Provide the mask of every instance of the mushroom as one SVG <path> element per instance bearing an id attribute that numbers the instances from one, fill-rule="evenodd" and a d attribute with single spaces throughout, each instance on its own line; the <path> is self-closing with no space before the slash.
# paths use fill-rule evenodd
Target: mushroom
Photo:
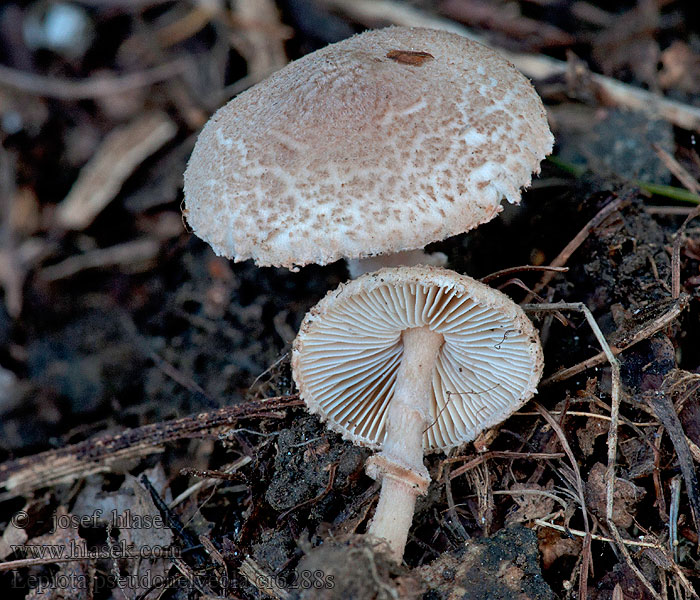
<path id="1" fill-rule="evenodd" d="M 353 275 L 382 266 L 432 262 L 421 250 L 427 244 L 471 229 L 499 214 L 502 198 L 518 203 L 522 186 L 528 186 L 542 159 L 551 151 L 553 140 L 540 99 L 529 81 L 495 51 L 453 33 L 421 28 L 392 27 L 363 33 L 300 58 L 232 100 L 212 117 L 200 134 L 186 170 L 184 188 L 187 221 L 197 235 L 207 241 L 217 254 L 241 261 L 251 258 L 261 266 L 284 266 L 293 270 L 310 263 L 325 264 L 346 257 Z M 369 266 L 356 261 L 367 257 L 377 257 Z M 398 257 L 378 255 L 405 252 Z"/>
<path id="2" fill-rule="evenodd" d="M 537 332 L 520 307 L 502 293 L 468 277 L 446 269 L 431 267 L 403 267 L 383 269 L 360 277 L 331 292 L 306 314 L 293 347 L 292 361 L 293 377 L 309 410 L 325 420 L 328 427 L 354 443 L 382 450 L 369 459 L 365 471 L 382 484 L 380 498 L 368 533 L 387 542 L 395 561 L 402 559 L 417 496 L 426 492 L 430 477 L 423 461 L 424 451 L 444 451 L 475 438 L 481 431 L 502 421 L 534 395 L 543 367 L 542 352 Z"/>

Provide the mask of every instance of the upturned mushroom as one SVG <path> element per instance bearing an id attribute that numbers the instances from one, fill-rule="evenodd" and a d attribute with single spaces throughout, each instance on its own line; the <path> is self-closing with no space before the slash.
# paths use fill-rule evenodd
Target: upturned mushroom
<path id="1" fill-rule="evenodd" d="M 352 276 L 383 266 L 431 262 L 421 250 L 425 245 L 474 228 L 499 214 L 502 198 L 518 203 L 522 187 L 528 186 L 542 159 L 551 151 L 553 140 L 540 99 L 529 81 L 495 51 L 453 33 L 420 28 L 392 27 L 363 33 L 300 58 L 229 102 L 212 117 L 200 134 L 185 173 L 185 214 L 190 227 L 220 255 L 242 261 L 251 258 L 261 266 L 283 266 L 294 270 L 309 263 L 325 264 L 347 257 Z"/>
<path id="2" fill-rule="evenodd" d="M 424 451 L 444 451 L 475 438 L 478 433 L 499 423 L 533 396 L 542 371 L 543 359 L 537 331 L 521 309 L 504 294 L 466 276 L 442 268 L 426 267 L 402 267 L 366 274 L 329 293 L 305 317 L 293 347 L 292 364 L 294 379 L 310 412 L 318 414 L 328 427 L 354 443 L 382 450 L 370 458 L 365 468 L 368 474 L 382 483 L 381 494 L 368 534 L 386 541 L 395 560 L 401 561 L 413 516 L 416 497 L 426 491 L 430 478 L 423 461 Z"/>

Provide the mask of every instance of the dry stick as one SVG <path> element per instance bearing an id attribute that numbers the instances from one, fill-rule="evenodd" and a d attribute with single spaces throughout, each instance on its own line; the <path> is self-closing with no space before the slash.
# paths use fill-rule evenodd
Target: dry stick
<path id="1" fill-rule="evenodd" d="M 251 456 L 243 456 L 227 467 L 225 471 L 218 471 L 192 472 L 186 469 L 181 469 L 179 474 L 190 475 L 203 478 L 193 484 L 181 493 L 168 504 L 168 508 L 172 509 L 195 493 L 199 492 L 203 488 L 211 485 L 218 486 L 223 478 L 230 478 L 237 481 L 238 469 L 246 465 L 252 461 Z"/>
<path id="2" fill-rule="evenodd" d="M 523 265 L 521 266 L 508 268 L 497 271 L 485 276 L 479 280 L 483 283 L 489 283 L 495 279 L 500 277 L 507 276 L 520 272 L 533 271 L 553 271 L 557 273 L 566 272 L 570 269 L 568 267 L 546 266 Z"/>
<path id="3" fill-rule="evenodd" d="M 680 257 L 681 243 L 687 224 L 693 219 L 700 216 L 700 204 L 690 212 L 677 232 L 674 234 L 674 238 L 672 252 L 672 297 L 675 299 L 679 298 L 680 294 Z"/>
<path id="4" fill-rule="evenodd" d="M 684 479 L 691 513 L 696 530 L 700 530 L 700 487 L 693 463 L 693 458 L 681 423 L 673 403 L 670 391 L 669 377 L 666 377 L 659 390 L 645 392 L 643 395 L 666 430 L 671 440 L 676 453 L 680 469 Z"/>
<path id="5" fill-rule="evenodd" d="M 439 9 L 442 14 L 459 22 L 477 22 L 480 27 L 498 33 L 511 39 L 532 40 L 534 46 L 539 48 L 548 47 L 570 47 L 576 43 L 574 36 L 553 24 L 541 21 L 524 15 L 512 10 L 503 3 L 497 2 L 493 3 L 480 0 L 443 0 L 439 3 Z"/>
<path id="6" fill-rule="evenodd" d="M 203 582 L 201 577 L 198 577 L 192 568 L 180 557 L 173 557 L 171 560 L 173 565 L 192 586 L 195 589 L 205 598 L 217 598 L 213 591 Z"/>
<path id="7" fill-rule="evenodd" d="M 239 568 L 239 572 L 251 585 L 264 594 L 278 600 L 287 600 L 292 596 L 285 589 L 276 584 L 277 580 L 274 575 L 267 572 L 250 557 L 246 557 Z"/>
<path id="8" fill-rule="evenodd" d="M 560 458 L 565 455 L 562 453 L 534 453 L 522 452 L 500 451 L 487 451 L 473 458 L 468 462 L 450 473 L 449 478 L 451 480 L 459 476 L 481 464 L 491 458 L 505 458 L 516 459 L 521 458 L 526 459 L 545 459 Z M 466 460 L 469 457 L 463 456 L 444 459 L 440 464 L 437 479 L 441 479 L 444 467 L 455 462 Z"/>
<path id="9" fill-rule="evenodd" d="M 593 413 L 582 411 L 566 411 L 566 416 L 582 416 L 591 419 L 596 419 L 609 421 L 611 420 L 609 416 L 602 414 Z M 623 419 L 623 423 L 635 428 L 640 427 L 648 427 L 657 426 L 659 422 L 633 422 Z M 515 416 L 538 416 L 541 414 L 537 412 L 517 412 L 512 414 Z M 548 411 L 553 415 L 558 415 L 562 414 L 562 411 Z M 642 437 L 644 432 L 638 431 L 638 432 Z"/>
<path id="10" fill-rule="evenodd" d="M 536 411 L 542 415 L 555 432 L 565 452 L 571 463 L 573 472 L 575 477 L 575 486 L 583 516 L 584 527 L 586 535 L 584 539 L 581 558 L 581 571 L 579 581 L 579 598 L 583 599 L 587 598 L 587 583 L 589 568 L 591 561 L 591 548 L 590 527 L 585 499 L 583 482 L 581 476 L 579 467 L 577 462 L 559 422 L 539 403 L 535 402 L 534 404 Z"/>
<path id="11" fill-rule="evenodd" d="M 162 111 L 151 111 L 135 118 L 127 124 L 115 128 L 106 135 L 93 155 L 83 168 L 65 199 L 57 207 L 54 217 L 56 223 L 61 229 L 82 230 L 89 226 L 102 211 L 118 194 L 124 183 L 142 163 L 146 159 L 175 137 L 177 130 L 176 124 Z"/>
<path id="12" fill-rule="evenodd" d="M 545 299 L 538 295 L 521 280 L 517 278 L 511 278 L 505 282 L 495 287 L 500 290 L 504 289 L 510 285 L 514 285 L 526 291 L 528 295 L 526 296 L 527 301 L 531 301 L 533 298 L 540 302 L 544 303 Z"/>
<path id="13" fill-rule="evenodd" d="M 248 73 L 258 75 L 279 69 L 289 61 L 283 44 L 295 34 L 292 29 L 282 24 L 280 13 L 273 0 L 239 0 L 233 4 L 232 10 L 233 30 L 230 35 L 231 44 L 245 59 Z"/>
<path id="14" fill-rule="evenodd" d="M 652 147 L 657 155 L 667 168 L 683 185 L 689 191 L 698 195 L 700 195 L 700 183 L 669 153 L 656 143 L 652 143 Z"/>
<path id="15" fill-rule="evenodd" d="M 671 569 L 680 582 L 683 587 L 689 595 L 697 600 L 700 600 L 700 598 L 694 586 L 690 582 L 681 568 L 673 559 L 664 552 L 665 557 L 671 565 Z M 676 597 L 681 597 L 680 593 L 676 593 Z"/>
<path id="16" fill-rule="evenodd" d="M 672 303 L 668 311 L 647 323 L 634 334 L 619 345 L 608 346 L 614 356 L 658 332 L 672 323 L 689 304 L 689 298 L 684 294 Z M 544 379 L 540 385 L 544 386 L 565 380 L 592 367 L 596 366 L 605 362 L 607 357 L 606 352 L 604 351 L 571 367 L 563 369 Z M 557 303 L 546 305 L 530 305 L 534 306 L 561 306 Z"/>
<path id="17" fill-rule="evenodd" d="M 645 441 L 654 452 L 656 461 L 660 458 L 660 454 L 653 442 L 649 440 L 647 435 L 639 427 L 646 426 L 656 427 L 660 424 L 658 422 L 648 423 L 635 423 L 620 413 L 619 418 L 619 424 L 623 424 L 632 428 L 639 438 Z M 607 412 L 611 412 L 611 407 L 597 397 L 591 397 L 594 404 Z M 594 415 L 592 413 L 590 418 L 598 418 L 611 421 L 611 418 L 606 415 Z M 656 416 L 650 408 L 647 408 L 647 413 L 656 419 Z M 568 415 L 577 414 L 572 411 L 566 414 Z M 660 497 L 663 502 L 663 494 Z M 643 404 L 640 408 L 644 409 Z"/>
<path id="18" fill-rule="evenodd" d="M 612 517 L 613 513 L 615 477 L 615 462 L 616 458 L 620 402 L 621 402 L 621 380 L 619 363 L 588 307 L 582 303 L 554 303 L 546 305 L 522 305 L 523 310 L 531 312 L 554 310 L 572 310 L 583 313 L 600 346 L 611 367 L 612 388 L 611 393 L 611 421 L 607 439 L 608 453 L 608 463 L 605 477 L 606 483 L 606 521 L 614 539 L 627 564 L 656 600 L 662 600 L 660 595 L 633 561 Z"/>
<path id="19" fill-rule="evenodd" d="M 550 264 L 551 267 L 563 267 L 568 261 L 571 256 L 581 245 L 586 240 L 590 233 L 606 219 L 611 214 L 630 201 L 630 195 L 625 195 L 614 199 L 613 201 L 606 205 L 591 219 L 584 226 L 576 235 L 554 259 Z M 524 303 L 531 302 L 534 296 L 545 288 L 554 277 L 557 272 L 545 272 L 539 282 L 534 286 L 532 291 L 523 301 Z"/>
<path id="20" fill-rule="evenodd" d="M 198 568 L 202 568 L 206 563 L 206 557 L 199 547 L 198 539 L 186 529 L 179 516 L 175 512 L 171 510 L 144 473 L 139 478 L 140 483 L 149 494 L 156 509 L 162 517 L 163 521 L 172 532 L 176 538 L 180 540 L 184 546 L 183 551 L 188 553 Z"/>
<path id="21" fill-rule="evenodd" d="M 675 409 L 679 412 L 683 409 L 687 401 L 700 390 L 700 373 L 681 372 L 676 381 L 674 381 L 671 387 L 670 391 L 674 396 L 678 390 L 682 385 L 683 389 L 679 392 L 681 397 L 674 401 Z"/>
<path id="22" fill-rule="evenodd" d="M 676 216 L 686 216 L 695 210 L 696 207 L 688 206 L 665 206 L 645 205 L 645 211 L 650 214 L 656 214 Z"/>
<path id="23" fill-rule="evenodd" d="M 0 495 L 0 499 L 14 496 L 36 489 L 90 474 L 107 471 L 116 460 L 162 451 L 163 444 L 185 438 L 208 437 L 215 436 L 218 431 L 244 418 L 268 417 L 277 418 L 283 416 L 278 411 L 303 404 L 296 394 L 245 403 L 127 430 L 115 435 L 101 434 L 79 443 L 0 464 L 0 487 L 8 491 Z"/>
<path id="24" fill-rule="evenodd" d="M 522 495 L 540 495 L 551 499 L 558 503 L 566 510 L 569 505 L 565 500 L 554 494 L 545 490 L 533 489 L 529 489 L 519 489 L 499 490 L 491 491 L 492 495 L 509 495 L 513 496 Z"/>
<path id="25" fill-rule="evenodd" d="M 216 4 L 203 2 L 198 4 L 188 12 L 173 22 L 167 24 L 153 32 L 158 42 L 163 49 L 168 48 L 186 40 L 195 35 L 211 22 L 212 18 L 216 16 L 217 12 Z"/>
<path id="26" fill-rule="evenodd" d="M 43 97 L 50 97 L 65 100 L 78 100 L 111 96 L 148 86 L 161 81 L 169 79 L 184 72 L 187 67 L 187 62 L 182 59 L 177 59 L 156 67 L 138 72 L 119 76 L 93 76 L 86 79 L 62 79 L 30 73 L 0 65 L 0 86 L 6 86 L 18 91 Z"/>
<path id="27" fill-rule="evenodd" d="M 550 314 L 547 314 L 543 321 L 540 331 L 540 339 L 543 348 L 547 346 L 553 322 L 555 317 L 554 313 Z M 555 288 L 551 287 L 547 290 L 545 301 L 547 302 L 552 302 L 555 294 Z M 563 318 L 560 312 L 559 314 Z M 568 326 L 568 321 L 566 321 L 566 322 Z"/>
<path id="28" fill-rule="evenodd" d="M 446 497 L 448 503 L 448 507 L 447 511 L 452 521 L 453 527 L 461 537 L 464 540 L 468 540 L 470 537 L 466 531 L 457 513 L 451 486 L 450 469 L 449 463 L 444 470 L 443 481 L 444 481 Z M 442 464 L 440 466 L 442 470 Z"/>
<path id="29" fill-rule="evenodd" d="M 90 250 L 84 253 L 71 256 L 58 263 L 39 269 L 39 276 L 43 281 L 51 282 L 71 277 L 76 274 L 85 270 L 90 269 L 117 266 L 125 266 L 152 261 L 157 257 L 161 247 L 157 239 L 144 237 L 139 239 L 117 244 L 109 247 Z"/>
<path id="30" fill-rule="evenodd" d="M 535 524 L 569 534 L 579 537 L 585 537 L 586 535 L 590 535 L 591 539 L 594 540 L 601 541 L 613 544 L 616 541 L 607 537 L 596 534 L 586 534 L 585 532 L 557 525 L 541 519 L 534 519 Z M 622 540 L 625 545 L 661 550 L 661 546 L 655 543 L 632 540 Z"/>
<path id="31" fill-rule="evenodd" d="M 662 516 L 666 513 L 666 505 L 663 487 L 661 480 L 661 449 L 662 439 L 664 428 L 661 424 L 657 429 L 655 437 L 651 445 L 652 450 L 654 453 L 653 474 L 652 474 L 656 497 L 656 504 Z"/>
<path id="32" fill-rule="evenodd" d="M 489 42 L 463 25 L 447 19 L 433 15 L 415 8 L 389 0 L 322 0 L 323 4 L 341 11 L 368 26 L 386 23 L 398 25 L 435 28 L 453 32 L 489 46 Z M 679 127 L 693 131 L 700 131 L 700 108 L 681 103 L 602 75 L 590 73 L 590 81 L 595 87 L 599 95 L 609 102 L 640 111 L 654 111 L 664 119 Z M 509 52 L 501 48 L 497 48 L 498 52 L 511 62 L 525 75 L 536 80 L 565 76 L 570 68 L 567 63 L 547 56 Z"/>
<path id="33" fill-rule="evenodd" d="M 677 529 L 679 513 L 681 486 L 681 475 L 677 475 L 672 478 L 670 486 L 670 492 L 669 529 L 669 545 L 674 557 L 674 560 L 678 561 L 678 540 Z"/>

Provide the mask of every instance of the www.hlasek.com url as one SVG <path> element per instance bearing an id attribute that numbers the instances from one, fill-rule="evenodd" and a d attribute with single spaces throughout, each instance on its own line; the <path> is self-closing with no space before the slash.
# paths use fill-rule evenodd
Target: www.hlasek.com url
<path id="1" fill-rule="evenodd" d="M 68 544 L 53 545 L 49 544 L 33 544 L 11 545 L 12 550 L 17 554 L 29 558 L 45 560 L 57 560 L 64 561 L 107 558 L 111 559 L 134 558 L 147 559 L 172 558 L 181 557 L 181 550 L 178 546 L 142 545 L 137 546 L 133 544 L 122 541 L 115 543 L 103 548 L 93 549 L 88 548 L 83 544 L 71 539 Z"/>

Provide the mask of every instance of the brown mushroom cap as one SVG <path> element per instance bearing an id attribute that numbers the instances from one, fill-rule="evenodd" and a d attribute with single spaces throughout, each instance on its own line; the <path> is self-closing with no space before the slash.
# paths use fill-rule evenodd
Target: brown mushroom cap
<path id="1" fill-rule="evenodd" d="M 430 405 L 430 427 L 425 431 L 423 443 L 426 450 L 445 450 L 471 440 L 483 430 L 502 421 L 533 396 L 542 371 L 543 359 L 537 331 L 519 306 L 502 293 L 468 277 L 445 269 L 429 267 L 403 267 L 386 269 L 365 275 L 332 291 L 306 315 L 294 344 L 292 362 L 294 379 L 310 411 L 320 415 L 330 427 L 355 443 L 380 449 L 385 435 L 385 421 L 403 351 L 402 330 L 426 326 L 445 337 L 433 371 Z"/>
<path id="2" fill-rule="evenodd" d="M 252 257 L 259 265 L 298 266 L 419 248 L 489 221 L 500 211 L 503 197 L 515 203 L 553 144 L 542 103 L 529 81 L 495 51 L 455 34 L 431 29 L 395 27 L 363 33 L 304 56 L 232 100 L 215 114 L 200 134 L 185 174 L 186 218 L 196 234 L 211 244 L 216 253 L 241 261 Z"/>

